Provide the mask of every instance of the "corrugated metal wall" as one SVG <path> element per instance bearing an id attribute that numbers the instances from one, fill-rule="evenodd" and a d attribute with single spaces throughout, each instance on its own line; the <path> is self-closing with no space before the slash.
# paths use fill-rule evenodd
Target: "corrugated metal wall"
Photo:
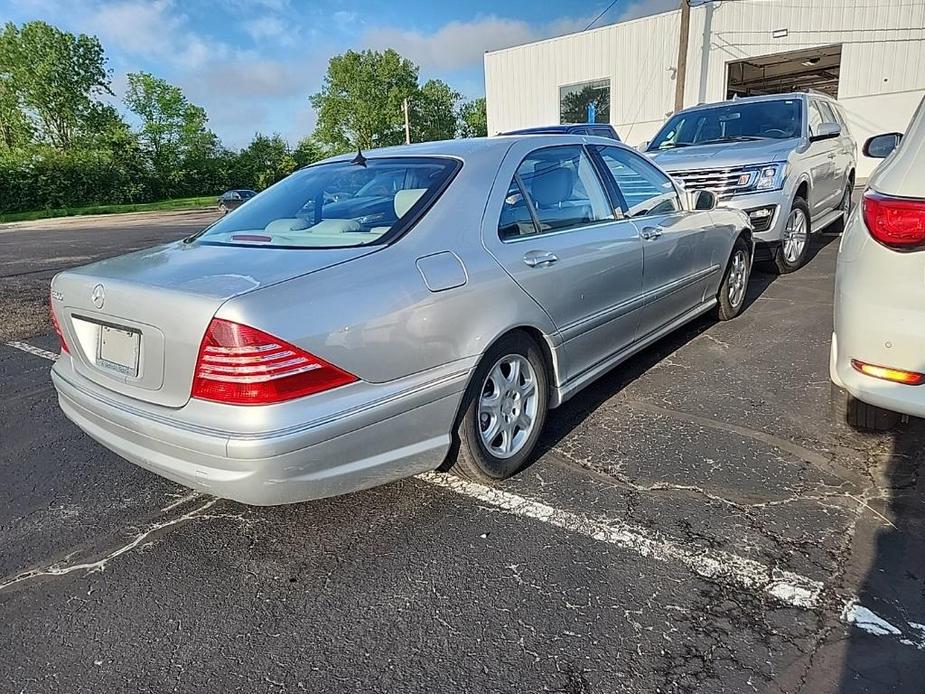
<path id="1" fill-rule="evenodd" d="M 685 105 L 722 100 L 726 95 L 727 63 L 741 59 L 823 45 L 842 44 L 839 96 L 848 113 L 852 130 L 859 141 L 879 132 L 904 129 L 925 91 L 925 0 L 727 0 L 696 7 L 692 11 L 685 97 Z M 675 11 L 590 31 L 485 54 L 485 70 L 489 133 L 559 122 L 559 86 L 599 78 L 611 79 L 611 121 L 627 142 L 636 143 L 650 138 L 673 108 L 680 12 Z M 773 38 L 774 30 L 787 29 L 785 38 Z M 873 162 L 864 162 L 861 176 L 871 169 Z"/>

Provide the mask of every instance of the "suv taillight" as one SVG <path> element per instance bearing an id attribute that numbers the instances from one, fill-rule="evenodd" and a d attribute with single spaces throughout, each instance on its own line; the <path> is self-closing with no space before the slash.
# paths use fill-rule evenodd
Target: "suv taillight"
<path id="1" fill-rule="evenodd" d="M 912 199 L 891 197 L 868 190 L 863 197 L 863 218 L 870 233 L 875 240 L 888 247 L 901 250 L 914 250 L 920 247 L 925 247 L 925 201 Z"/>
<path id="2" fill-rule="evenodd" d="M 356 377 L 295 346 L 251 327 L 220 319 L 212 319 L 201 344 L 194 375 L 191 396 L 200 399 L 239 405 L 259 405 L 277 403 L 325 391 L 356 381 Z"/>
<path id="3" fill-rule="evenodd" d="M 58 319 L 55 312 L 53 303 L 54 299 L 50 297 L 49 306 L 49 313 L 54 330 L 59 340 L 62 353 L 69 353 L 69 349 L 65 339 Z"/>

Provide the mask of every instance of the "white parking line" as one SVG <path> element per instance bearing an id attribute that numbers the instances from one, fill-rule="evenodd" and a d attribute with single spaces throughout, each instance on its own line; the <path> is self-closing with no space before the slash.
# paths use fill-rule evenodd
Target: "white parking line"
<path id="1" fill-rule="evenodd" d="M 429 483 L 476 499 L 513 515 L 530 518 L 553 526 L 628 550 L 645 557 L 668 563 L 679 563 L 695 574 L 709 580 L 717 580 L 735 584 L 752 591 L 761 591 L 787 605 L 805 609 L 813 609 L 819 606 L 821 593 L 824 587 L 822 583 L 794 573 L 783 571 L 731 553 L 686 547 L 662 537 L 657 533 L 613 519 L 592 518 L 554 508 L 544 503 L 531 500 L 515 494 L 445 474 L 426 473 L 417 477 Z"/>
<path id="2" fill-rule="evenodd" d="M 516 494 L 442 473 L 423 473 L 416 478 L 433 485 L 472 498 L 509 514 L 534 520 L 662 562 L 681 564 L 694 574 L 706 579 L 731 583 L 752 591 L 760 591 L 786 605 L 804 609 L 816 609 L 822 605 L 823 583 L 798 574 L 778 569 L 731 553 L 686 547 L 649 530 L 613 519 L 594 518 L 557 509 L 542 502 L 528 499 Z M 875 614 L 852 597 L 842 602 L 841 621 L 873 635 L 892 638 L 903 645 L 925 650 L 925 625 L 908 621 L 909 630 L 904 631 Z M 58 575 L 81 569 L 102 570 L 108 561 L 134 548 L 154 531 L 199 515 L 218 500 L 213 499 L 194 511 L 143 532 L 127 545 L 97 562 L 28 572 L 0 585 L 0 591 L 10 585 L 42 575 Z M 10 341 L 5 345 L 55 362 L 60 355 L 20 341 Z M 168 506 L 166 510 L 200 496 L 195 492 Z"/>
<path id="3" fill-rule="evenodd" d="M 8 346 L 48 360 L 55 361 L 59 358 L 59 354 L 42 349 L 21 341 L 11 341 L 4 343 Z"/>

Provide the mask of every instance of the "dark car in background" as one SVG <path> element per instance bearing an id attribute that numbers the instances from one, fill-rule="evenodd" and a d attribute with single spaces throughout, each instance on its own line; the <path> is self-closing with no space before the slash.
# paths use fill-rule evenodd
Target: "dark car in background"
<path id="1" fill-rule="evenodd" d="M 620 141 L 620 137 L 615 130 L 610 124 L 597 123 L 584 123 L 582 124 L 567 124 L 543 126 L 516 130 L 500 133 L 500 135 L 556 134 L 573 134 L 590 135 L 609 138 Z"/>
<path id="2" fill-rule="evenodd" d="M 248 189 L 236 189 L 227 191 L 220 196 L 217 201 L 219 210 L 224 214 L 238 207 L 248 200 L 256 195 L 255 191 Z"/>

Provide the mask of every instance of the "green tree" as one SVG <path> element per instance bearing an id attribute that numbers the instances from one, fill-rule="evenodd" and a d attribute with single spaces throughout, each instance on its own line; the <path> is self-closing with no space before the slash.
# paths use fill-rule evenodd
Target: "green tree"
<path id="1" fill-rule="evenodd" d="M 480 97 L 462 104 L 459 110 L 459 135 L 462 137 L 483 137 L 487 136 L 487 124 L 486 101 L 485 97 Z"/>
<path id="2" fill-rule="evenodd" d="M 418 68 L 410 61 L 401 57 L 396 51 L 389 49 L 383 52 L 366 50 L 359 52 L 351 50 L 330 59 L 321 91 L 311 96 L 310 101 L 319 114 L 314 138 L 335 151 L 344 151 L 354 148 L 367 149 L 403 143 L 404 139 L 403 100 L 414 96 L 418 90 Z"/>
<path id="3" fill-rule="evenodd" d="M 324 146 L 312 137 L 308 136 L 300 140 L 292 152 L 292 156 L 297 169 L 303 167 L 325 158 L 328 154 Z"/>
<path id="4" fill-rule="evenodd" d="M 197 186 L 190 181 L 200 172 L 211 168 L 211 162 L 220 146 L 217 137 L 207 127 L 208 118 L 204 109 L 190 102 L 179 88 L 162 79 L 145 72 L 128 74 L 129 87 L 125 97 L 125 106 L 139 117 L 140 123 L 139 139 L 150 160 L 152 173 L 162 185 L 161 195 L 179 194 Z"/>
<path id="5" fill-rule="evenodd" d="M 30 121 L 22 109 L 18 95 L 13 89 L 9 79 L 0 74 L 0 150 L 12 150 L 24 147 L 32 141 L 34 130 Z"/>
<path id="6" fill-rule="evenodd" d="M 38 127 L 40 136 L 55 147 L 68 148 L 87 130 L 87 124 L 99 96 L 111 93 L 103 48 L 98 39 L 84 34 L 77 35 L 62 31 L 44 22 L 31 21 L 18 28 L 14 23 L 7 23 L 0 34 L 0 77 L 7 90 L 11 90 L 22 110 Z M 5 97 L 9 109 L 10 97 Z"/>
<path id="7" fill-rule="evenodd" d="M 250 144 L 239 153 L 236 171 L 239 182 L 233 185 L 251 185 L 258 189 L 263 189 L 287 176 L 297 168 L 296 162 L 290 152 L 288 144 L 280 134 L 275 133 L 269 137 L 257 132 Z"/>
<path id="8" fill-rule="evenodd" d="M 433 141 L 451 139 L 455 137 L 457 128 L 456 106 L 461 98 L 460 94 L 452 89 L 444 81 L 432 79 L 423 84 L 411 99 L 410 109 L 411 137 L 413 142 Z"/>

